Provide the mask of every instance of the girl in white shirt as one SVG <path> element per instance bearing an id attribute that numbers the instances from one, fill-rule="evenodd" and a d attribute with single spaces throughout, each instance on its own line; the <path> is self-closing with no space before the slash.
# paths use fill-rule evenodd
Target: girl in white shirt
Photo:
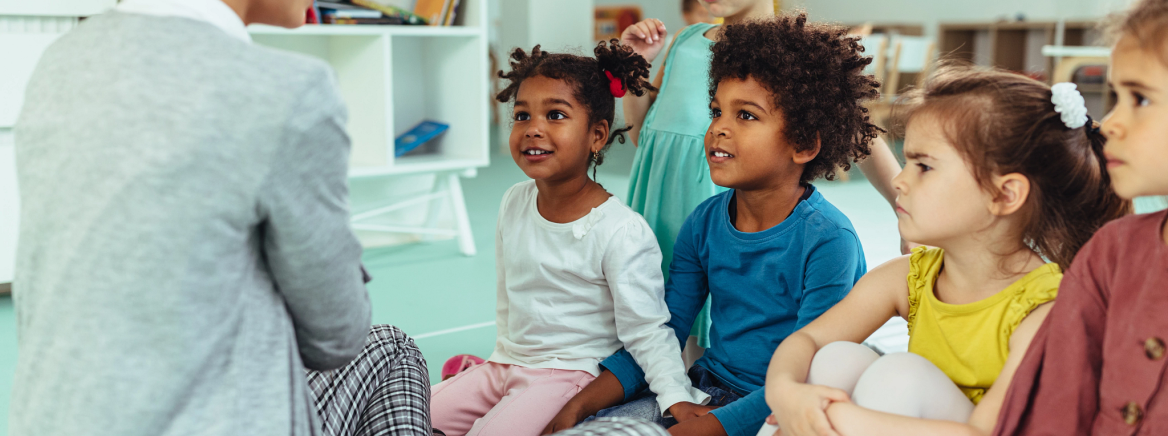
<path id="1" fill-rule="evenodd" d="M 599 375 L 599 362 L 624 346 L 643 369 L 661 408 L 683 421 L 705 411 L 694 403 L 706 403 L 709 396 L 695 389 L 686 377 L 677 340 L 666 324 L 670 316 L 665 304 L 660 249 L 646 221 L 588 176 L 588 169 L 603 162 L 603 152 L 628 128 L 611 131 L 616 100 L 627 91 L 640 95 L 647 91 L 649 63 L 615 40 L 598 44 L 595 58 L 543 52 L 537 45 L 529 54 L 518 48 L 512 54 L 511 72 L 499 75 L 512 83 L 496 97 L 500 102 L 514 101 L 514 118 L 509 143 L 513 159 L 531 180 L 514 185 L 504 196 L 500 212 L 496 244 L 498 282 L 497 343 L 489 361 L 433 387 L 431 403 L 433 426 L 449 434 L 537 436 L 568 400 Z"/>

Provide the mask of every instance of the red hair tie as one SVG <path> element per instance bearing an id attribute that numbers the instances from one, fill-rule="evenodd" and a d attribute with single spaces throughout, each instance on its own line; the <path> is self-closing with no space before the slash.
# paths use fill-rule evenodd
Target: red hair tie
<path id="1" fill-rule="evenodd" d="M 617 98 L 622 98 L 626 94 L 626 90 L 623 85 L 622 81 L 618 78 L 614 77 L 611 72 L 605 71 L 606 76 L 609 80 L 609 85 L 610 91 L 613 96 Z"/>

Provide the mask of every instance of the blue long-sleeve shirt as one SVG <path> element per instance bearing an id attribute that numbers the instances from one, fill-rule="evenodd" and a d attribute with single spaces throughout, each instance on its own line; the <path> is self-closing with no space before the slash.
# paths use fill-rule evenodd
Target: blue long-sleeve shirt
<path id="1" fill-rule="evenodd" d="M 799 203 L 789 217 L 770 229 L 753 233 L 740 232 L 731 225 L 730 208 L 735 190 L 718 194 L 699 205 L 683 224 L 676 242 L 665 298 L 672 317 L 669 323 L 682 347 L 707 296 L 711 296 L 711 346 L 696 363 L 711 371 L 718 379 L 740 391 L 751 393 L 740 400 L 712 412 L 731 436 L 754 436 L 769 413 L 763 389 L 767 367 L 775 349 L 788 335 L 809 323 L 842 299 L 866 271 L 862 247 L 849 219 L 812 187 L 812 193 Z M 620 350 L 601 364 L 621 381 L 627 400 L 646 387 L 642 370 L 627 352 Z"/>

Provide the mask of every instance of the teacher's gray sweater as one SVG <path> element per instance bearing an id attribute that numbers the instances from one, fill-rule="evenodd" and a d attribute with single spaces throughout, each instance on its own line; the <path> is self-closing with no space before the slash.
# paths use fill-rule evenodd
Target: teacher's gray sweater
<path id="1" fill-rule="evenodd" d="M 14 294 L 17 318 L 18 358 L 9 419 L 10 436 L 101 435 L 309 435 L 318 433 L 318 424 L 303 368 L 326 370 L 344 365 L 361 351 L 370 325 L 370 307 L 360 268 L 361 249 L 349 227 L 347 168 L 349 141 L 344 129 L 347 115 L 329 68 L 320 61 L 247 44 L 204 22 L 112 12 L 87 20 L 48 49 L 33 75 L 15 131 L 18 178 L 22 207 Z"/>

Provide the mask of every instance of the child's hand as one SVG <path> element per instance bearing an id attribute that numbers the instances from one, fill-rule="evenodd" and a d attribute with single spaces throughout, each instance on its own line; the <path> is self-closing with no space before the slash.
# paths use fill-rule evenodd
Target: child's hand
<path id="1" fill-rule="evenodd" d="M 765 419 L 765 424 L 758 433 L 758 436 L 782 436 L 782 430 L 778 427 L 778 423 L 773 414 L 771 414 Z"/>
<path id="2" fill-rule="evenodd" d="M 582 409 L 576 406 L 570 400 L 561 410 L 547 425 L 540 435 L 550 435 L 554 433 L 572 428 L 587 416 L 580 416 L 582 413 Z"/>
<path id="3" fill-rule="evenodd" d="M 622 44 L 631 47 L 635 52 L 643 57 L 651 63 L 661 51 L 664 46 L 664 38 L 667 33 L 665 25 L 659 19 L 647 19 L 626 28 L 622 33 L 620 41 Z"/>
<path id="4" fill-rule="evenodd" d="M 705 406 L 696 404 L 689 402 L 679 402 L 670 407 L 669 410 L 673 416 L 679 423 L 708 414 L 711 411 L 717 408 L 717 406 Z"/>
<path id="5" fill-rule="evenodd" d="M 767 399 L 774 413 L 774 421 L 779 425 L 784 436 L 838 436 L 827 419 L 826 410 L 832 402 L 850 402 L 849 396 L 844 391 L 830 387 L 800 383 L 788 383 L 780 389 L 775 389 L 782 394 Z"/>

